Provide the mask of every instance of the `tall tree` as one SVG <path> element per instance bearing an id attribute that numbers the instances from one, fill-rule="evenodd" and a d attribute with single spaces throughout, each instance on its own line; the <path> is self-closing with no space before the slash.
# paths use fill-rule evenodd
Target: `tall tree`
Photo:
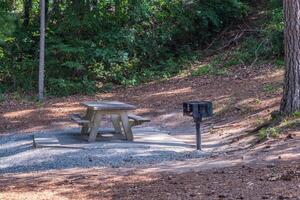
<path id="1" fill-rule="evenodd" d="M 48 21 L 48 17 L 49 5 L 49 0 L 45 0 L 45 23 L 46 25 Z"/>
<path id="2" fill-rule="evenodd" d="M 24 17 L 23 26 L 26 26 L 24 27 L 28 26 L 30 19 L 30 14 L 32 7 L 32 0 L 24 0 L 23 5 L 24 3 Z"/>
<path id="3" fill-rule="evenodd" d="M 45 0 L 40 0 L 40 45 L 39 64 L 39 90 L 38 97 L 41 102 L 44 98 L 44 67 L 45 49 Z"/>
<path id="4" fill-rule="evenodd" d="M 297 111 L 300 111 L 300 0 L 283 0 L 284 7 L 285 25 L 284 38 L 285 42 L 285 63 L 286 67 L 285 76 L 284 89 L 284 93 L 281 104 L 281 113 L 285 115 L 289 115 Z"/>

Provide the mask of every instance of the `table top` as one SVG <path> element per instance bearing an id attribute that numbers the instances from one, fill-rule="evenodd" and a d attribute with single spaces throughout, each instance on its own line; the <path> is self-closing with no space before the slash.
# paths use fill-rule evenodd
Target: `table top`
<path id="1" fill-rule="evenodd" d="M 90 109 L 95 110 L 111 111 L 124 110 L 135 110 L 136 108 L 136 106 L 128 104 L 122 102 L 114 101 L 100 101 L 96 102 L 84 102 L 80 104 Z"/>

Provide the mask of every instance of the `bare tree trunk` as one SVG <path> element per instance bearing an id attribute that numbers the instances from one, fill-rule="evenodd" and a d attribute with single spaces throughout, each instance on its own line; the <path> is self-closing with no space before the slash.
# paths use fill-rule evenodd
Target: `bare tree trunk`
<path id="1" fill-rule="evenodd" d="M 44 98 L 44 66 L 45 48 L 45 0 L 40 0 L 40 45 L 39 64 L 39 92 L 38 97 L 41 102 Z"/>
<path id="2" fill-rule="evenodd" d="M 282 100 L 280 109 L 281 113 L 285 115 L 289 115 L 295 112 L 300 110 L 300 0 L 283 0 L 284 5 L 285 25 L 284 37 L 285 43 L 285 63 L 286 67 L 284 87 L 284 94 Z"/>
<path id="3" fill-rule="evenodd" d="M 49 8 L 49 0 L 45 0 L 45 24 L 47 24 L 48 20 L 48 19 L 49 15 L 48 17 L 49 12 L 48 14 Z"/>
<path id="4" fill-rule="evenodd" d="M 25 0 L 23 1 L 24 5 L 24 17 L 23 26 L 26 27 L 29 25 L 30 19 L 30 14 L 32 7 L 32 0 Z"/>

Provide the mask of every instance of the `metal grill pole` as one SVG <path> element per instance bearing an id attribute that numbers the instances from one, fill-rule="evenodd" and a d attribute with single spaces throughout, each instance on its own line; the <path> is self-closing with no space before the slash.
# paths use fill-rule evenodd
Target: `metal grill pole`
<path id="1" fill-rule="evenodd" d="M 196 121 L 196 138 L 197 150 L 201 150 L 201 132 L 200 121 Z"/>

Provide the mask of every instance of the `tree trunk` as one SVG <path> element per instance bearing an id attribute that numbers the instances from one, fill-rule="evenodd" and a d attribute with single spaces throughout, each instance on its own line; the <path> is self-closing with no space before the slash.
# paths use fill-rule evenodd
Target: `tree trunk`
<path id="1" fill-rule="evenodd" d="M 39 93 L 38 97 L 41 102 L 44 98 L 44 66 L 45 48 L 45 0 L 40 0 L 40 45 L 39 64 Z"/>
<path id="2" fill-rule="evenodd" d="M 32 7 L 32 0 L 24 0 L 24 17 L 23 26 L 26 27 L 29 25 L 30 18 L 30 14 Z"/>
<path id="3" fill-rule="evenodd" d="M 285 73 L 284 92 L 281 104 L 280 110 L 282 114 L 286 115 L 290 115 L 295 112 L 300 110 L 300 0 L 283 0 L 284 5 L 285 25 L 284 37 L 285 49 L 285 61 L 286 69 Z"/>
<path id="4" fill-rule="evenodd" d="M 48 14 L 49 8 L 49 0 L 45 0 L 45 24 L 47 24 L 48 20 L 48 16 L 49 12 Z"/>

